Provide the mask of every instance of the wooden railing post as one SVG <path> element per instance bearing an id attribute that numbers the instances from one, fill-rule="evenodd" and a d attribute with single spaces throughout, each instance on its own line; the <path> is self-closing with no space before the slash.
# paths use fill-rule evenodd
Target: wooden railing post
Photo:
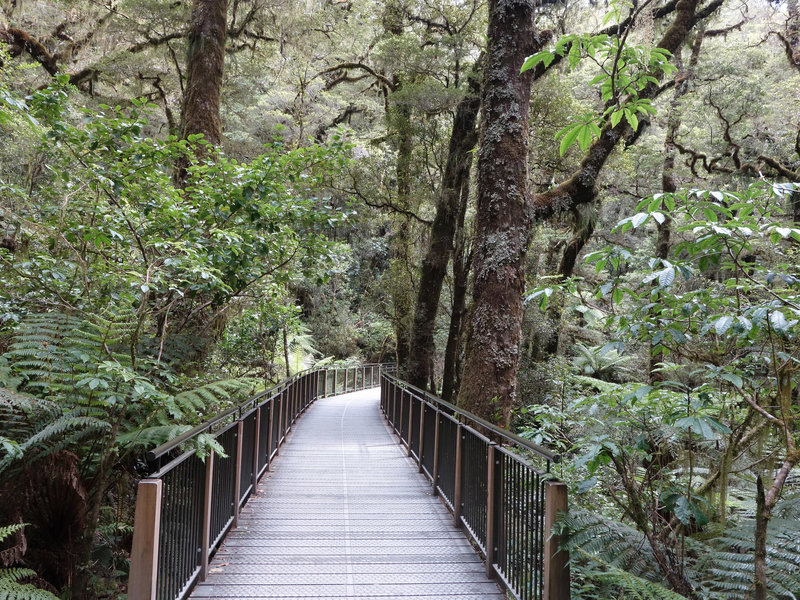
<path id="1" fill-rule="evenodd" d="M 549 481 L 545 483 L 545 525 L 544 535 L 545 539 L 544 550 L 544 585 L 543 600 L 570 600 L 570 586 L 569 553 L 559 549 L 561 541 L 561 536 L 551 534 L 559 512 L 567 512 L 568 504 L 567 485 L 561 482 Z"/>
<path id="2" fill-rule="evenodd" d="M 486 534 L 486 541 L 485 545 L 486 557 L 485 566 L 487 578 L 493 579 L 495 574 L 494 564 L 495 554 L 495 515 L 496 517 L 495 503 L 498 499 L 496 497 L 495 483 L 496 461 L 496 442 L 490 442 L 487 451 L 487 511 Z"/>
<path id="3" fill-rule="evenodd" d="M 433 495 L 438 496 L 438 482 L 439 460 L 440 427 L 440 412 L 437 406 L 435 417 L 435 422 L 433 467 L 432 477 L 433 489 Z"/>
<path id="4" fill-rule="evenodd" d="M 205 485 L 204 492 L 203 515 L 203 527 L 201 545 L 201 564 L 200 581 L 205 581 L 208 573 L 211 527 L 211 517 L 214 464 L 214 458 L 215 454 L 212 448 L 209 452 L 206 458 Z"/>
<path id="5" fill-rule="evenodd" d="M 462 439 L 464 435 L 462 426 L 459 422 L 457 428 L 456 447 L 454 483 L 453 516 L 455 528 L 461 528 L 461 520 L 462 504 L 461 500 L 462 494 L 461 488 L 462 474 L 462 459 L 463 455 L 462 446 Z"/>
<path id="6" fill-rule="evenodd" d="M 162 481 L 158 479 L 145 479 L 138 482 L 134 528 L 130 565 L 128 596 L 129 600 L 155 600 L 158 568 L 158 558 L 160 531 L 162 487 Z"/>
<path id="7" fill-rule="evenodd" d="M 332 395 L 336 395 L 337 391 L 337 386 L 338 368 L 334 368 L 333 387 L 333 391 Z"/>
<path id="8" fill-rule="evenodd" d="M 258 483 L 259 467 L 259 450 L 261 430 L 262 408 L 260 405 L 256 411 L 256 419 L 253 454 L 254 458 L 252 484 L 253 482 L 253 494 L 255 490 Z"/>
<path id="9" fill-rule="evenodd" d="M 238 526 L 238 521 L 240 509 L 241 481 L 242 462 L 243 442 L 243 421 L 240 419 L 237 424 L 236 434 L 237 438 L 237 450 L 235 466 L 235 479 L 234 483 L 235 497 L 233 519 L 232 527 L 235 528 Z"/>

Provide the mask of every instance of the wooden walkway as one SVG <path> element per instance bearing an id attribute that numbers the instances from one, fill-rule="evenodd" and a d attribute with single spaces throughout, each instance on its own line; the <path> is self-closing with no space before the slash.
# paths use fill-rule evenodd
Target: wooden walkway
<path id="1" fill-rule="evenodd" d="M 380 416 L 378 389 L 318 400 L 296 423 L 296 428 L 273 465 L 273 472 L 262 479 L 258 492 L 243 509 L 237 529 L 231 532 L 212 562 L 207 580 L 197 585 L 191 599 L 307 599 L 410 600 L 504 599 L 497 586 L 487 579 L 480 559 L 461 532 L 454 527 L 450 516 Z"/>

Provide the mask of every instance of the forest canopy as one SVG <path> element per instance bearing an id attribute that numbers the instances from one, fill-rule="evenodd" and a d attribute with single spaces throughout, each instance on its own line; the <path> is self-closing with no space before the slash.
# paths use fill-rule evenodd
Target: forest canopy
<path id="1" fill-rule="evenodd" d="M 113 598 L 126 593 L 134 492 L 144 451 L 288 376 L 326 363 L 393 362 L 408 382 L 563 455 L 556 475 L 570 485 L 571 513 L 556 524 L 572 554 L 572 598 L 788 599 L 800 594 L 799 380 L 800 288 L 800 3 L 796 0 L 305 0 L 86 1 L 0 0 L 0 489 L 0 592 L 23 587 L 32 597 Z"/>

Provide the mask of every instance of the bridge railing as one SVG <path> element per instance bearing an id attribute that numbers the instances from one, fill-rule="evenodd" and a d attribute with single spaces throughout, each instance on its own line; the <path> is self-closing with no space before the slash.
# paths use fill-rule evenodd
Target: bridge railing
<path id="1" fill-rule="evenodd" d="M 551 465 L 559 460 L 559 456 L 409 384 L 388 373 L 381 373 L 381 408 L 388 421 L 419 468 L 432 482 L 434 494 L 438 494 L 453 516 L 454 525 L 465 530 L 479 548 L 485 559 L 487 577 L 495 579 L 517 600 L 569 600 L 568 553 L 559 550 L 560 539 L 549 534 L 559 512 L 567 510 L 567 487 L 551 475 Z"/>
<path id="2" fill-rule="evenodd" d="M 390 366 L 372 364 L 353 366 L 333 366 L 305 371 L 217 416 L 146 454 L 150 475 L 138 483 L 128 596 L 129 600 L 173 600 L 185 598 L 197 582 L 205 579 L 210 559 L 230 529 L 236 526 L 240 511 L 256 488 L 258 481 L 274 459 L 296 420 L 315 399 L 379 386 L 380 369 L 388 370 Z M 225 457 L 211 449 L 202 459 L 196 447 L 209 447 L 208 440 L 213 439 L 224 451 Z"/>

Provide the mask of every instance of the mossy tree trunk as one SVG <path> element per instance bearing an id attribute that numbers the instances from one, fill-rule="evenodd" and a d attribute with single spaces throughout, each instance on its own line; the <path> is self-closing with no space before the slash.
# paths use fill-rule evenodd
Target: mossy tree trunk
<path id="1" fill-rule="evenodd" d="M 182 113 L 182 136 L 186 138 L 192 135 L 202 134 L 207 142 L 214 146 L 220 145 L 222 138 L 222 128 L 220 112 L 222 80 L 223 76 L 227 23 L 227 0 L 194 0 L 188 36 L 187 78 Z"/>
<path id="2" fill-rule="evenodd" d="M 424 388 L 433 377 L 433 366 L 435 350 L 434 337 L 435 323 L 448 264 L 452 255 L 462 200 L 466 201 L 472 158 L 471 152 L 477 141 L 476 123 L 480 105 L 478 73 L 472 72 L 468 91 L 457 107 L 450 138 L 447 162 L 442 178 L 441 191 L 429 237 L 428 247 L 422 263 L 411 335 L 408 371 L 408 380 L 417 387 Z"/>
<path id="3" fill-rule="evenodd" d="M 469 315 L 464 367 L 458 399 L 459 405 L 493 422 L 508 425 L 516 392 L 525 283 L 525 260 L 531 229 L 526 203 L 528 144 L 528 121 L 531 73 L 520 74 L 521 61 L 536 50 L 537 38 L 532 15 L 536 4 L 533 0 L 490 0 L 487 50 L 482 95 L 482 116 L 477 168 L 477 195 L 472 304 Z"/>

